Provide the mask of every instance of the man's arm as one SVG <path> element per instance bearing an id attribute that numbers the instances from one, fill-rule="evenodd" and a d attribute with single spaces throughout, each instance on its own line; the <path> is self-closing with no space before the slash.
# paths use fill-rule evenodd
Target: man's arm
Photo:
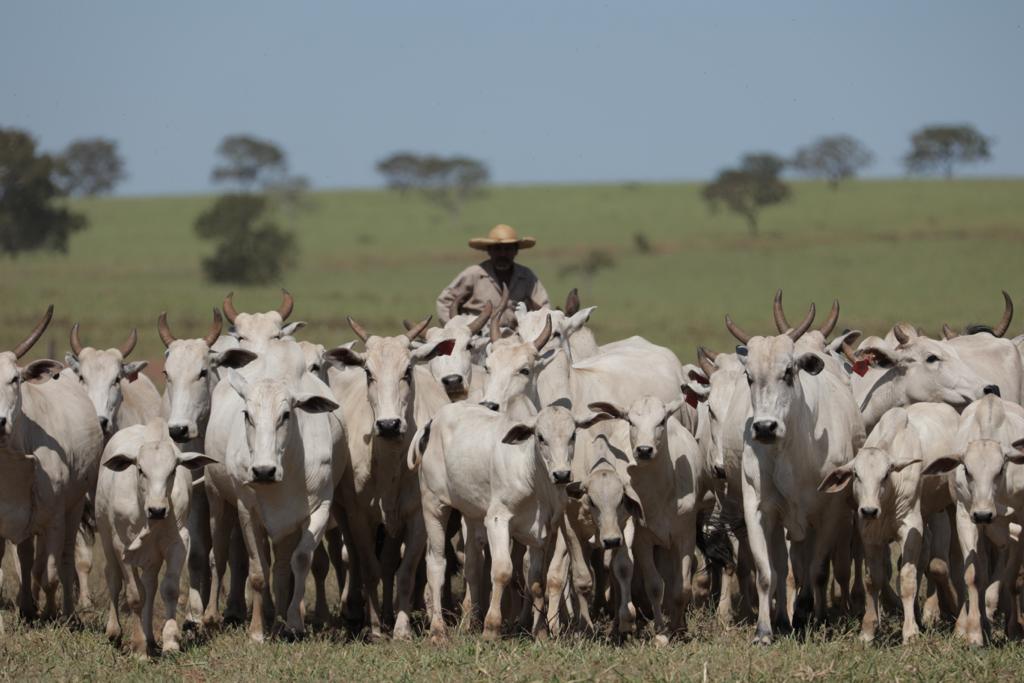
<path id="1" fill-rule="evenodd" d="M 530 297 L 536 308 L 550 308 L 550 303 L 548 294 L 538 277 L 535 282 L 533 290 Z"/>
<path id="2" fill-rule="evenodd" d="M 436 301 L 436 311 L 439 324 L 444 325 L 450 318 L 450 310 L 453 303 L 457 301 L 461 301 L 471 296 L 475 282 L 469 268 L 459 274 L 440 294 Z"/>

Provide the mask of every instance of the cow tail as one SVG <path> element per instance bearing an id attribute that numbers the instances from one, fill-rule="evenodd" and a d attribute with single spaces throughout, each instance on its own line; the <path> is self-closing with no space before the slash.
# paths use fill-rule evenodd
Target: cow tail
<path id="1" fill-rule="evenodd" d="M 432 423 L 432 419 L 425 426 L 418 430 L 409 449 L 407 461 L 407 465 L 410 470 L 416 469 L 421 461 L 429 441 Z"/>

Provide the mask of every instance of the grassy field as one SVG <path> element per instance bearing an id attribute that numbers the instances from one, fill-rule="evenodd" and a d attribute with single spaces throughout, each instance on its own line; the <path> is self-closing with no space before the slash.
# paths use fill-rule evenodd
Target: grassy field
<path id="1" fill-rule="evenodd" d="M 557 301 L 577 285 L 584 303 L 601 307 L 591 321 L 600 341 L 637 333 L 673 348 L 688 361 L 697 342 L 724 349 L 734 344 L 721 321 L 727 311 L 752 333 L 771 329 L 770 301 L 776 287 L 784 287 L 791 318 L 798 318 L 812 299 L 824 310 L 834 296 L 843 302 L 841 325 L 879 332 L 898 319 L 909 319 L 935 333 L 942 323 L 994 322 L 1003 311 L 999 289 L 1006 289 L 1024 305 L 1024 180 L 856 182 L 834 192 L 821 184 L 797 183 L 791 203 L 763 212 L 761 237 L 750 238 L 741 219 L 728 213 L 709 214 L 695 185 L 630 185 L 495 188 L 453 221 L 423 200 L 370 191 L 316 193 L 313 210 L 297 219 L 301 264 L 282 281 L 297 297 L 295 318 L 311 323 L 301 337 L 332 345 L 353 338 L 343 319 L 351 313 L 370 330 L 398 331 L 401 319 L 428 315 L 437 292 L 477 255 L 464 242 L 498 222 L 507 222 L 540 241 L 520 259 L 538 272 Z M 8 631 L 0 637 L 0 677 L 249 679 L 476 680 L 613 679 L 708 680 L 1017 678 L 1024 665 L 1024 649 L 997 645 L 979 652 L 966 649 L 946 633 L 930 634 L 911 647 L 861 647 L 852 622 L 760 650 L 748 646 L 753 627 L 723 628 L 707 615 L 694 615 L 692 640 L 656 650 L 643 639 L 620 647 L 583 639 L 541 644 L 515 638 L 491 645 L 463 635 L 441 650 L 426 643 L 369 645 L 317 636 L 297 644 L 250 645 L 241 630 L 230 630 L 154 664 L 142 664 L 117 653 L 102 637 L 103 614 L 86 613 L 83 629 L 20 625 L 10 606 L 15 589 L 8 570 L 1 606 Z M 213 246 L 196 240 L 191 224 L 212 197 L 93 199 L 77 203 L 90 219 L 90 229 L 74 237 L 68 255 L 31 255 L 3 261 L 0 279 L 7 302 L 0 316 L 0 348 L 10 348 L 31 326 L 48 302 L 56 305 L 55 323 L 33 355 L 44 355 L 48 340 L 62 357 L 71 323 L 81 320 L 85 344 L 118 345 L 132 325 L 142 330 L 139 352 L 158 372 L 162 349 L 154 328 L 158 313 L 165 309 L 178 336 L 199 334 L 229 287 L 203 283 L 198 262 Z M 235 288 L 239 310 L 266 310 L 279 305 L 277 287 Z M 616 265 L 587 280 L 572 269 L 597 248 L 611 255 Z M 634 235 L 642 232 L 653 248 L 646 254 L 635 249 Z M 105 604 L 100 573 L 92 578 L 101 604 Z M 1024 330 L 1020 320 L 1011 326 L 1011 335 Z"/>

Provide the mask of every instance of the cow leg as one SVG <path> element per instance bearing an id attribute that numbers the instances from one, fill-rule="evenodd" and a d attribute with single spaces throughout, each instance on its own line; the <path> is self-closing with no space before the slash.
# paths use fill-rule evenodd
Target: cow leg
<path id="1" fill-rule="evenodd" d="M 527 580 L 530 596 L 530 608 L 532 612 L 531 632 L 535 639 L 545 640 L 549 635 L 544 609 L 544 601 L 547 590 L 546 583 L 547 571 L 550 565 L 551 552 L 554 548 L 554 539 L 549 538 L 547 544 L 540 546 L 529 546 L 527 550 L 529 566 Z M 556 591 L 556 595 L 560 593 L 560 585 Z"/>
<path id="2" fill-rule="evenodd" d="M 417 510 L 405 524 L 405 549 L 396 576 L 397 612 L 393 634 L 396 639 L 410 640 L 413 636 L 410 621 L 410 616 L 413 609 L 413 605 L 417 571 L 423 559 L 426 546 L 426 536 L 422 514 Z"/>
<path id="3" fill-rule="evenodd" d="M 511 555 L 509 525 L 509 519 L 491 515 L 484 521 L 491 555 L 491 581 L 492 585 L 489 607 L 485 617 L 483 636 L 484 640 L 495 640 L 500 637 L 502 624 L 502 600 L 506 586 L 513 577 L 513 563 Z"/>
<path id="4" fill-rule="evenodd" d="M 210 550 L 212 545 L 210 526 L 210 511 L 204 485 L 192 485 L 188 522 L 188 529 L 190 540 L 188 559 L 189 586 L 187 622 L 199 622 L 202 618 L 204 607 L 210 602 L 211 580 Z"/>
<path id="5" fill-rule="evenodd" d="M 271 543 L 272 552 L 271 561 L 270 587 L 275 609 L 272 613 L 271 637 L 282 635 L 291 636 L 291 633 L 283 633 L 294 589 L 293 582 L 293 574 L 290 561 L 293 554 L 298 545 L 301 533 L 300 529 L 288 534 L 279 540 Z"/>
<path id="6" fill-rule="evenodd" d="M 851 557 L 853 565 L 853 575 L 849 601 L 851 614 L 860 614 L 865 607 L 864 550 L 859 530 L 855 527 L 851 540 Z"/>
<path id="7" fill-rule="evenodd" d="M 769 645 L 772 641 L 771 613 L 772 607 L 771 600 L 777 578 L 773 571 L 768 542 L 772 537 L 776 524 L 775 515 L 771 512 L 772 506 L 768 504 L 762 505 L 757 492 L 745 476 L 742 483 L 744 516 L 748 533 L 748 539 L 755 566 L 758 606 L 757 624 L 753 643 Z M 778 571 L 785 571 L 785 565 L 778 567 Z"/>
<path id="8" fill-rule="evenodd" d="M 345 587 L 348 561 L 344 558 L 345 552 L 341 528 L 339 525 L 325 532 L 325 538 L 328 557 L 334 570 L 337 585 L 340 597 L 342 595 Z"/>
<path id="9" fill-rule="evenodd" d="M 145 658 L 157 652 L 157 644 L 153 627 L 153 619 L 159 574 L 159 564 L 142 569 L 140 578 L 142 591 L 141 625 L 145 641 L 144 650 L 136 652 Z"/>
<path id="10" fill-rule="evenodd" d="M 45 596 L 44 619 L 55 619 L 57 614 L 56 593 L 61 578 L 67 578 L 65 603 L 70 602 L 73 610 L 73 582 L 74 572 L 72 563 L 70 577 L 64 577 L 64 556 L 66 519 L 60 514 L 55 514 L 50 526 L 42 537 L 42 543 L 37 544 L 33 573 Z M 72 540 L 77 529 L 77 519 L 72 532 Z"/>
<path id="11" fill-rule="evenodd" d="M 569 566 L 569 555 L 567 543 L 565 536 L 569 532 L 567 523 L 563 520 L 557 532 L 547 574 L 547 605 L 546 620 L 549 632 L 556 637 L 560 634 L 561 629 L 560 616 L 562 597 L 567 582 Z"/>
<path id="12" fill-rule="evenodd" d="M 17 545 L 18 565 L 20 569 L 20 577 L 18 597 L 19 612 L 23 620 L 30 621 L 36 619 L 36 602 L 35 595 L 32 589 L 33 573 L 33 564 L 35 553 L 35 538 L 31 536 Z M 4 541 L 0 538 L 0 544 L 6 545 Z"/>
<path id="13" fill-rule="evenodd" d="M 484 595 L 484 555 L 480 537 L 483 530 L 480 522 L 463 518 L 465 526 L 463 531 L 464 537 L 464 574 L 466 595 L 463 604 L 463 628 L 474 631 L 482 618 Z"/>
<path id="14" fill-rule="evenodd" d="M 589 548 L 584 548 L 584 542 L 580 538 L 580 533 L 567 519 L 563 526 L 564 535 L 569 554 L 569 566 L 572 576 L 572 586 L 577 598 L 578 622 L 589 631 L 593 631 L 594 627 L 591 615 L 591 603 L 595 599 L 595 577 L 591 572 L 591 568 Z"/>
<path id="15" fill-rule="evenodd" d="M 958 607 L 957 592 L 951 579 L 950 555 L 952 539 L 952 531 L 948 515 L 944 511 L 930 516 L 927 527 L 930 535 L 929 551 L 927 557 L 928 576 L 934 588 L 935 600 L 930 615 L 927 606 L 921 618 L 926 625 L 933 624 L 937 620 L 938 612 L 954 618 Z"/>
<path id="16" fill-rule="evenodd" d="M 349 625 L 362 624 L 365 618 L 361 586 L 362 586 L 362 577 L 360 572 L 359 557 L 356 546 L 356 541 L 349 522 L 349 510 L 343 509 L 337 517 L 348 559 L 345 580 L 341 594 L 342 616 Z M 338 494 L 340 489 L 336 489 L 336 501 Z M 353 510 L 350 514 L 356 514 Z"/>
<path id="17" fill-rule="evenodd" d="M 266 630 L 265 617 L 273 614 L 273 601 L 270 594 L 270 558 L 264 531 L 239 502 L 238 510 L 239 526 L 243 535 L 249 558 L 249 573 L 248 577 L 252 596 L 252 614 L 249 627 L 249 637 L 256 642 L 263 642 Z"/>
<path id="18" fill-rule="evenodd" d="M 75 619 L 76 598 L 75 591 L 77 579 L 75 556 L 75 549 L 82 520 L 84 514 L 85 500 L 81 504 L 72 509 L 65 519 L 63 545 L 61 552 L 60 561 L 58 565 L 63 598 L 63 608 L 62 612 L 65 619 Z M 90 544 L 89 553 L 89 564 L 91 569 L 92 559 L 92 548 Z M 86 572 L 86 586 L 84 590 L 88 593 L 88 572 Z M 94 541 L 94 530 L 87 536 Z"/>
<path id="19" fill-rule="evenodd" d="M 984 642 L 982 628 L 983 609 L 980 598 L 985 594 L 982 576 L 985 572 L 978 566 L 984 561 L 979 549 L 979 536 L 977 528 L 970 518 L 968 513 L 962 504 L 957 502 L 956 525 L 964 561 L 964 580 L 966 587 L 966 599 L 957 626 L 957 633 L 964 636 L 971 646 L 981 646 Z"/>
<path id="20" fill-rule="evenodd" d="M 990 524 L 985 527 L 984 532 L 988 542 L 987 546 L 988 568 L 985 595 L 985 609 L 988 626 L 996 621 L 996 613 L 1001 605 L 1001 599 L 1005 594 L 1002 578 L 1004 573 L 1007 546 L 1011 542 L 1006 524 Z"/>
<path id="21" fill-rule="evenodd" d="M 102 535 L 105 564 L 104 570 L 109 598 L 108 618 L 104 634 L 113 642 L 121 638 L 122 630 L 118 609 L 124 577 L 121 565 L 113 548 L 111 539 Z M 128 576 L 128 582 L 132 581 L 132 577 Z"/>
<path id="22" fill-rule="evenodd" d="M 620 640 L 635 632 L 636 628 L 636 610 L 631 599 L 632 590 L 633 568 L 634 563 L 629 543 L 612 550 L 611 571 L 617 585 L 618 610 L 616 615 L 617 635 Z"/>
<path id="23" fill-rule="evenodd" d="M 888 558 L 887 546 L 880 544 L 863 544 L 864 561 L 866 566 L 865 581 L 865 611 L 862 618 L 860 639 L 865 642 L 870 642 L 874 640 L 880 619 L 879 604 L 881 584 L 886 581 L 885 563 Z"/>
<path id="24" fill-rule="evenodd" d="M 402 537 L 385 534 L 381 550 L 379 563 L 382 587 L 381 588 L 381 622 L 386 627 L 393 626 L 395 618 L 395 605 L 394 590 L 395 576 L 401 560 L 402 550 Z"/>
<path id="25" fill-rule="evenodd" d="M 179 531 L 180 542 L 173 545 L 166 550 L 165 559 L 165 572 L 159 587 L 164 606 L 164 617 L 161 632 L 161 641 L 163 653 L 180 652 L 179 635 L 179 630 L 176 618 L 176 612 L 182 573 L 189 555 L 191 540 L 187 527 Z"/>
<path id="26" fill-rule="evenodd" d="M 304 596 L 307 576 L 310 570 L 311 561 L 314 550 L 321 545 L 330 517 L 330 505 L 329 501 L 324 501 L 312 512 L 290 557 L 291 578 L 293 579 L 293 592 L 287 615 L 287 625 L 290 632 L 294 634 L 302 634 L 304 630 L 302 615 L 300 609 Z"/>
<path id="27" fill-rule="evenodd" d="M 853 515 L 847 511 L 839 513 L 836 538 L 832 545 L 832 565 L 835 582 L 838 586 L 839 596 L 833 596 L 833 607 L 837 608 L 840 613 L 845 615 L 851 613 L 851 597 L 850 584 L 852 560 L 851 542 L 856 533 L 854 525 Z"/>
<path id="28" fill-rule="evenodd" d="M 209 509 L 210 545 L 211 554 L 209 560 L 211 567 L 211 592 L 205 608 L 202 621 L 204 625 L 211 626 L 219 622 L 221 618 L 219 610 L 219 605 L 224 576 L 228 561 L 228 546 L 231 530 L 226 518 L 227 510 L 223 500 L 210 486 L 206 487 L 207 495 L 207 504 Z"/>
<path id="29" fill-rule="evenodd" d="M 824 623 L 827 609 L 827 587 L 829 576 L 829 568 L 828 559 L 838 539 L 844 537 L 841 516 L 845 515 L 846 511 L 838 505 L 834 505 L 823 514 L 821 527 L 813 537 L 808 560 L 808 579 L 812 585 L 814 618 L 818 624 Z M 920 540 L 918 535 L 918 544 Z"/>
<path id="30" fill-rule="evenodd" d="M 1019 640 L 1021 636 L 1020 611 L 1018 577 L 1021 566 L 1021 542 L 1010 539 L 1008 547 L 1002 582 L 1006 589 L 1008 596 L 1006 615 L 1006 638 L 1012 640 Z"/>
<path id="31" fill-rule="evenodd" d="M 904 645 L 916 638 L 919 634 L 915 611 L 918 586 L 919 561 L 923 536 L 923 523 L 919 513 L 915 512 L 906 519 L 898 530 L 898 538 L 901 546 L 904 563 L 900 570 L 900 592 L 904 615 L 902 637 Z"/>
<path id="32" fill-rule="evenodd" d="M 677 555 L 680 567 L 681 590 L 678 596 L 678 601 L 676 609 L 678 613 L 674 628 L 680 632 L 685 632 L 687 629 L 686 614 L 693 598 L 693 584 L 695 553 L 695 535 L 687 531 L 681 540 Z"/>
<path id="33" fill-rule="evenodd" d="M 380 585 L 380 567 L 376 554 L 376 530 L 359 507 L 358 501 L 353 501 L 353 505 L 347 511 L 350 515 L 348 529 L 351 533 L 353 541 L 353 550 L 358 564 L 362 590 L 368 612 L 370 632 L 369 637 L 372 642 L 383 639 L 381 628 L 381 602 L 377 596 Z"/>
<path id="34" fill-rule="evenodd" d="M 659 645 L 667 644 L 663 611 L 663 603 L 665 587 L 664 581 L 654 561 L 653 552 L 653 546 L 649 540 L 639 535 L 635 539 L 633 545 L 633 553 L 635 562 L 639 570 L 645 593 L 651 609 L 656 637 L 654 642 Z"/>
<path id="35" fill-rule="evenodd" d="M 314 581 L 315 595 L 315 606 L 313 614 L 313 623 L 317 626 L 325 625 L 329 621 L 330 613 L 326 597 L 326 581 L 330 568 L 330 561 L 326 547 L 326 542 L 321 542 L 314 551 L 311 566 L 311 572 Z"/>
<path id="36" fill-rule="evenodd" d="M 137 568 L 125 564 L 121 561 L 122 575 L 127 576 L 126 589 L 126 600 L 127 606 L 132 616 L 131 636 L 129 645 L 131 652 L 144 657 L 148 656 L 147 647 L 147 632 L 144 628 L 143 621 L 143 608 L 145 591 L 140 573 Z"/>
<path id="37" fill-rule="evenodd" d="M 427 552 L 426 556 L 427 574 L 431 602 L 430 629 L 432 642 L 439 645 L 447 640 L 446 628 L 442 611 L 442 589 L 445 578 L 446 564 L 445 546 L 447 541 L 445 530 L 451 508 L 443 505 L 428 491 L 422 489 L 422 509 L 427 542 Z"/>
<path id="38" fill-rule="evenodd" d="M 230 575 L 229 588 L 224 614 L 225 621 L 229 623 L 244 623 L 247 615 L 245 598 L 250 562 L 249 552 L 246 546 L 246 540 L 238 519 L 237 511 L 229 507 L 228 511 L 230 522 L 230 534 L 228 548 L 228 563 Z"/>
<path id="39" fill-rule="evenodd" d="M 73 553 L 76 581 L 78 588 L 78 606 L 82 609 L 92 609 L 91 593 L 89 583 L 89 576 L 93 563 L 93 550 L 95 539 L 95 531 L 91 526 L 88 520 L 84 519 L 78 525 Z"/>

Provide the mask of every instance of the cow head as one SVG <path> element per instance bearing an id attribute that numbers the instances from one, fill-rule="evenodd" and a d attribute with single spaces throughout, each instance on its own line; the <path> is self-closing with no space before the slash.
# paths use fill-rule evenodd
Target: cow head
<path id="1" fill-rule="evenodd" d="M 164 365 L 165 393 L 169 407 L 168 420 L 169 434 L 174 441 L 182 443 L 199 437 L 201 424 L 208 418 L 215 371 L 219 368 L 240 368 L 258 357 L 251 351 L 235 348 L 219 352 L 211 349 L 221 333 L 222 321 L 220 312 L 214 308 L 212 323 L 206 336 L 199 339 L 177 339 L 170 330 L 166 312 L 161 313 L 158 319 L 158 329 L 160 337 L 166 348 Z"/>
<path id="2" fill-rule="evenodd" d="M 584 327 L 597 307 L 593 306 L 576 310 L 571 314 L 555 309 L 528 310 L 526 303 L 520 302 L 515 309 L 516 330 L 522 339 L 536 339 L 547 325 L 547 320 L 550 319 L 551 333 L 545 346 L 540 352 L 557 349 L 568 350 L 570 337 Z"/>
<path id="3" fill-rule="evenodd" d="M 116 431 L 116 416 L 123 399 L 123 383 L 135 381 L 139 373 L 148 365 L 148 361 L 127 362 L 126 358 L 136 346 L 138 338 L 137 331 L 133 328 L 121 346 L 104 350 L 83 346 L 79 334 L 79 324 L 75 322 L 70 335 L 71 352 L 65 356 L 66 364 L 73 370 L 85 389 L 96 411 L 104 436 L 108 437 Z"/>
<path id="4" fill-rule="evenodd" d="M 535 436 L 535 451 L 539 455 L 549 474 L 552 482 L 557 485 L 568 485 L 571 475 L 571 464 L 575 448 L 576 432 L 577 428 L 586 428 L 606 419 L 610 419 L 609 415 L 591 415 L 581 418 L 575 418 L 569 410 L 559 406 L 548 406 L 531 419 L 520 422 L 511 427 L 502 439 L 503 444 L 520 444 Z"/>
<path id="5" fill-rule="evenodd" d="M 0 443 L 4 442 L 11 435 L 21 410 L 21 384 L 25 381 L 45 381 L 51 377 L 56 377 L 64 366 L 54 360 L 37 360 L 22 368 L 16 362 L 28 352 L 45 331 L 52 318 L 53 306 L 51 305 L 29 335 L 11 351 L 0 352 Z"/>
<path id="6" fill-rule="evenodd" d="M 665 429 L 668 418 L 680 408 L 683 402 L 681 398 L 667 405 L 654 396 L 644 396 L 636 400 L 626 410 L 609 402 L 596 402 L 588 405 L 590 410 L 627 421 L 630 427 L 630 445 L 637 462 L 651 461 L 657 454 L 665 436 Z"/>
<path id="7" fill-rule="evenodd" d="M 491 317 L 493 306 L 488 302 L 479 315 L 456 315 L 451 317 L 442 328 L 429 328 L 424 331 L 427 344 L 437 344 L 444 341 L 452 340 L 452 351 L 448 354 L 435 354 L 428 364 L 431 375 L 440 383 L 451 400 L 463 400 L 468 393 L 472 362 L 475 353 L 485 347 L 488 339 L 480 334 Z"/>
<path id="8" fill-rule="evenodd" d="M 181 453 L 169 437 L 167 423 L 161 418 L 155 418 L 145 425 L 141 442 L 136 442 L 133 448 L 118 448 L 122 444 L 130 443 L 130 439 L 115 437 L 104 456 L 102 465 L 110 470 L 121 472 L 132 466 L 137 468 L 137 493 L 139 506 L 145 511 L 147 519 L 154 521 L 166 519 L 171 511 L 170 501 L 178 465 L 193 470 L 218 461 L 202 453 Z"/>
<path id="9" fill-rule="evenodd" d="M 802 371 L 815 376 L 825 367 L 822 359 L 814 353 L 796 353 L 795 343 L 809 329 L 815 314 L 815 306 L 811 304 L 808 314 L 798 327 L 778 336 L 754 337 L 743 332 L 732 320 L 730 316 L 726 316 L 726 327 L 747 349 L 747 355 L 743 356 L 748 383 L 750 387 L 752 411 L 751 434 L 754 439 L 762 443 L 772 443 L 784 439 L 787 433 L 787 423 L 794 406 L 803 400 L 798 374 Z"/>
<path id="10" fill-rule="evenodd" d="M 223 301 L 223 310 L 231 326 L 229 333 L 237 339 L 241 348 L 259 353 L 263 351 L 270 340 L 288 338 L 304 326 L 306 322 L 296 321 L 288 324 L 284 323 L 293 311 L 294 299 L 287 290 L 282 289 L 282 302 L 278 310 L 262 313 L 238 313 L 233 304 L 233 292 L 229 293 Z"/>
<path id="11" fill-rule="evenodd" d="M 546 324 L 537 336 L 528 341 L 519 335 L 502 338 L 496 315 L 491 320 L 491 339 L 484 365 L 487 375 L 484 390 L 484 398 L 481 404 L 493 410 L 499 410 L 515 397 L 526 393 L 534 378 L 534 374 L 556 353 L 550 349 L 542 352 L 551 337 L 552 331 L 551 317 L 548 315 Z"/>
<path id="12" fill-rule="evenodd" d="M 585 480 L 570 483 L 566 487 L 566 493 L 572 498 L 579 500 L 586 514 L 590 516 L 596 529 L 596 539 L 604 549 L 614 549 L 630 543 L 624 542 L 624 533 L 632 519 L 643 524 L 644 518 L 643 506 L 638 495 L 631 485 L 623 480 L 608 460 L 603 457 L 597 460 Z"/>
<path id="13" fill-rule="evenodd" d="M 326 355 L 327 350 L 325 346 L 306 341 L 299 341 L 298 344 L 303 354 L 306 371 L 321 380 L 326 384 L 328 383 L 327 372 L 330 363 Z M 350 346 L 355 342 L 349 342 L 346 346 Z"/>
<path id="14" fill-rule="evenodd" d="M 300 436 L 294 411 L 300 410 L 310 413 L 332 412 L 340 407 L 334 400 L 317 394 L 294 391 L 286 380 L 263 378 L 250 382 L 236 370 L 229 370 L 228 377 L 231 386 L 242 399 L 244 404 L 242 412 L 247 448 L 250 458 L 249 467 L 244 471 L 245 483 L 270 483 L 282 481 L 284 472 L 284 456 L 291 438 Z"/>
<path id="15" fill-rule="evenodd" d="M 358 337 L 362 340 L 366 350 L 361 353 L 345 346 L 335 348 L 327 351 L 326 356 L 329 360 L 346 365 L 362 367 L 366 375 L 368 398 L 373 415 L 373 435 L 387 438 L 397 438 L 405 434 L 407 427 L 406 414 L 413 388 L 413 363 L 427 361 L 436 356 L 451 353 L 455 343 L 452 339 L 424 343 L 414 350 L 411 343 L 430 323 L 429 317 L 402 335 L 391 337 L 382 337 L 368 334 L 359 324 L 349 317 L 348 322 Z"/>
<path id="16" fill-rule="evenodd" d="M 708 440 L 707 448 L 709 463 L 712 473 L 718 479 L 726 479 L 724 432 L 731 423 L 732 413 L 739 407 L 750 407 L 749 390 L 745 367 L 738 355 L 715 352 L 700 346 L 698 352 L 698 362 L 708 382 L 708 394 L 705 401 L 698 406 L 698 432 L 703 438 Z M 706 426 L 701 424 L 702 419 L 707 422 Z"/>

